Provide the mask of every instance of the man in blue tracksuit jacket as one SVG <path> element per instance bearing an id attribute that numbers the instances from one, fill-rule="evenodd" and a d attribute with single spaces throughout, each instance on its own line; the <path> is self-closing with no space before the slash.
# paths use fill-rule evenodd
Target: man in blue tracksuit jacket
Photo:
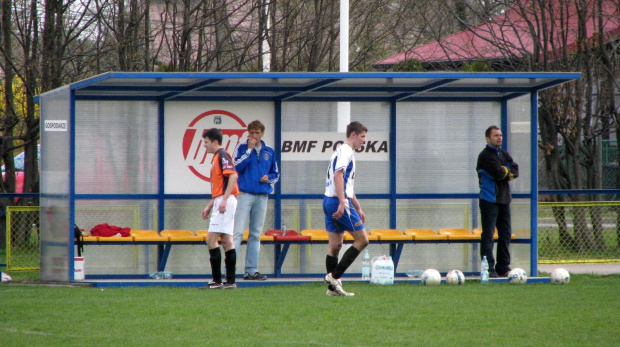
<path id="1" fill-rule="evenodd" d="M 511 220 L 510 209 L 511 195 L 509 181 L 518 177 L 518 166 L 507 152 L 501 149 L 503 138 L 501 130 L 495 126 L 490 126 L 485 133 L 487 145 L 481 152 L 478 157 L 476 170 L 478 174 L 480 189 L 479 205 L 481 214 L 482 233 L 481 238 L 480 257 L 486 256 L 489 264 L 489 277 L 505 277 L 510 270 L 510 255 L 509 248 L 511 236 Z M 496 227 L 498 232 L 497 262 L 493 255 L 493 238 Z"/>
<path id="2" fill-rule="evenodd" d="M 235 149 L 233 154 L 235 163 L 235 168 L 238 174 L 238 185 L 240 193 L 237 197 L 237 206 L 234 224 L 234 247 L 239 251 L 245 228 L 249 225 L 244 276 L 244 280 L 264 280 L 268 278 L 258 271 L 258 266 L 260 246 L 260 234 L 263 228 L 268 204 L 268 195 L 273 189 L 272 185 L 278 181 L 280 176 L 276 160 L 275 151 L 266 145 L 262 139 L 265 128 L 261 122 L 257 120 L 248 124 L 248 140 L 244 143 L 240 143 Z"/>

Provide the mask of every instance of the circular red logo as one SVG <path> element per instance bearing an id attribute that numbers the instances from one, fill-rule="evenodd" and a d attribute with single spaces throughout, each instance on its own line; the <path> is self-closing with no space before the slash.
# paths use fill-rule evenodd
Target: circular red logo
<path id="1" fill-rule="evenodd" d="M 183 157 L 190 170 L 198 177 L 203 180 L 210 182 L 210 165 L 204 165 L 211 162 L 213 154 L 209 153 L 203 145 L 202 135 L 204 131 L 213 128 L 220 128 L 223 134 L 222 147 L 231 154 L 247 132 L 247 127 L 243 120 L 236 115 L 228 111 L 222 110 L 210 110 L 199 115 L 191 121 L 186 130 L 183 139 L 182 147 Z"/>

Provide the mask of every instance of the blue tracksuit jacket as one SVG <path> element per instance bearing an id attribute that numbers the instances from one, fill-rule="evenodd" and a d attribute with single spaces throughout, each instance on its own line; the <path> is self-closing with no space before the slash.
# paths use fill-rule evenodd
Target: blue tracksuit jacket
<path id="1" fill-rule="evenodd" d="M 272 148 L 267 146 L 262 140 L 261 142 L 262 146 L 259 154 L 254 150 L 249 150 L 247 142 L 238 144 L 233 154 L 235 162 L 235 168 L 238 174 L 238 186 L 241 192 L 255 194 L 269 194 L 273 190 L 272 185 L 276 183 L 279 179 L 280 175 L 276 160 L 275 152 Z M 268 175 L 269 181 L 266 183 L 261 183 L 260 178 L 265 175 Z"/>

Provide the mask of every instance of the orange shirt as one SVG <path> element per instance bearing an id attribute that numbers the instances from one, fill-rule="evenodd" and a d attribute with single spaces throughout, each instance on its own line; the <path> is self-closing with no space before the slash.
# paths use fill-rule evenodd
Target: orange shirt
<path id="1" fill-rule="evenodd" d="M 212 161 L 212 167 L 210 172 L 212 189 L 211 190 L 213 198 L 223 195 L 228 184 L 228 176 L 236 173 L 234 162 L 231 156 L 223 149 L 219 149 L 214 155 Z M 235 196 L 239 195 L 239 189 L 236 183 L 231 194 Z"/>

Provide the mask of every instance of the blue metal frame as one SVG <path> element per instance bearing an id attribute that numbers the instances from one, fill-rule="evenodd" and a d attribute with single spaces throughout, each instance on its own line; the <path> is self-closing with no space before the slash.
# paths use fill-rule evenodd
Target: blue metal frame
<path id="1" fill-rule="evenodd" d="M 532 92 L 530 96 L 531 130 L 531 159 L 530 163 L 531 167 L 531 177 L 530 190 L 532 196 L 530 210 L 531 208 L 530 227 L 531 232 L 530 257 L 530 274 L 533 278 L 537 276 L 538 255 L 537 236 L 537 206 L 538 198 L 537 185 L 538 175 L 537 171 L 538 167 L 538 144 L 537 140 L 538 134 L 538 129 L 537 125 L 538 121 L 538 92 Z"/>
<path id="2" fill-rule="evenodd" d="M 396 197 L 397 199 L 396 170 L 396 141 L 397 107 L 396 101 L 392 101 L 390 104 L 390 109 L 389 122 L 390 132 L 389 136 L 390 140 L 390 166 L 389 170 L 390 184 L 390 228 L 395 229 L 397 223 L 396 218 L 397 204 Z M 361 199 L 362 195 L 359 196 Z"/>
<path id="3" fill-rule="evenodd" d="M 442 72 L 420 73 L 408 72 L 345 73 L 157 73 L 110 72 L 70 85 L 72 90 L 81 91 L 75 96 L 79 100 L 183 100 L 194 101 L 198 100 L 291 101 L 381 101 L 385 102 L 418 101 L 504 101 L 572 80 L 580 78 L 580 73 L 464 73 Z M 452 85 L 462 79 L 481 80 L 489 80 L 489 85 Z M 391 84 L 396 79 L 423 79 L 425 83 L 418 85 L 402 84 Z M 139 88 L 129 83 L 115 86 L 113 79 L 134 79 Z M 244 84 L 240 83 L 225 85 L 228 80 L 243 80 L 256 82 Z M 517 80 L 521 83 L 492 83 L 507 79 Z M 372 80 L 377 83 L 356 83 L 355 80 Z M 276 81 L 287 81 L 287 83 L 264 83 L 265 80 Z M 155 86 L 151 84 L 155 81 L 159 83 Z"/>
<path id="4" fill-rule="evenodd" d="M 281 143 L 282 121 L 282 102 L 277 100 L 274 104 L 275 120 L 274 150 L 276 155 L 276 162 L 279 170 L 281 171 Z M 275 186 L 275 218 L 274 222 L 275 224 L 274 228 L 278 229 L 282 226 L 281 211 L 281 201 L 282 197 L 281 180 L 278 180 Z"/>
<path id="5" fill-rule="evenodd" d="M 70 84 L 72 89 L 82 89 L 95 83 L 112 78 L 133 79 L 217 79 L 299 79 L 308 78 L 312 79 L 321 78 L 341 79 L 345 78 L 349 79 L 388 78 L 423 78 L 427 79 L 442 78 L 448 78 L 459 79 L 468 78 L 491 79 L 518 79 L 522 80 L 551 79 L 548 84 L 553 85 L 561 84 L 568 79 L 580 79 L 580 73 L 536 72 L 504 72 L 500 73 L 486 72 L 477 73 L 459 72 L 350 72 L 346 73 L 336 72 L 301 72 L 297 73 L 279 72 L 262 73 L 244 72 L 155 72 L 116 72 L 112 71 L 101 74 L 88 79 Z"/>
<path id="6" fill-rule="evenodd" d="M 539 190 L 538 193 L 540 195 L 560 195 L 583 194 L 590 194 L 594 195 L 601 194 L 620 194 L 620 189 L 584 189 L 578 190 L 570 189 L 568 190 Z"/>
<path id="7" fill-rule="evenodd" d="M 508 111 L 507 100 L 502 100 L 500 104 L 501 105 L 500 124 L 500 128 L 502 132 L 503 136 L 503 141 L 501 147 L 503 150 L 508 151 L 508 149 L 507 145 L 509 141 L 508 122 Z"/>
<path id="8" fill-rule="evenodd" d="M 74 200 L 75 192 L 75 142 L 76 138 L 75 131 L 76 118 L 75 107 L 75 93 L 72 89 L 70 92 L 69 113 L 69 137 L 70 135 L 69 143 L 70 147 L 69 158 L 69 207 L 70 225 L 68 238 L 70 247 L 69 254 L 69 277 L 70 281 L 74 281 L 75 270 L 74 267 L 75 247 L 75 243 L 73 235 L 73 229 L 76 224 L 75 219 L 75 198 Z"/>
<path id="9" fill-rule="evenodd" d="M 109 72 L 70 85 L 70 151 L 69 196 L 70 222 L 75 225 L 75 199 L 155 199 L 158 204 L 158 232 L 164 229 L 165 201 L 169 199 L 208 199 L 208 194 L 166 194 L 164 188 L 164 105 L 166 100 L 269 101 L 274 102 L 275 130 L 274 144 L 278 165 L 281 169 L 282 101 L 356 101 L 389 102 L 390 156 L 390 192 L 385 194 L 358 194 L 359 199 L 385 199 L 389 201 L 389 228 L 396 228 L 397 203 L 401 199 L 478 199 L 478 193 L 404 194 L 397 193 L 396 172 L 396 147 L 397 102 L 433 101 L 438 102 L 499 102 L 501 106 L 501 130 L 508 137 L 508 100 L 530 93 L 531 107 L 531 193 L 513 194 L 515 198 L 531 199 L 531 275 L 536 277 L 537 271 L 537 170 L 537 91 L 580 78 L 579 73 L 424 73 L 389 73 L 383 72 L 367 73 L 157 73 Z M 156 194 L 75 194 L 75 104 L 77 100 L 141 100 L 158 101 L 158 160 L 159 186 Z M 322 199 L 322 194 L 282 194 L 280 181 L 270 197 L 275 203 L 275 222 L 278 227 L 282 222 L 281 208 L 283 199 Z M 489 86 L 478 83 L 453 85 L 461 79 L 481 80 L 489 79 Z M 168 252 L 161 246 L 158 253 L 158 268 L 164 262 Z M 390 246 L 391 253 L 398 258 L 402 250 L 402 246 Z M 280 250 L 280 255 L 276 255 L 276 265 L 282 265 L 285 250 Z M 407 79 L 424 79 L 423 83 L 416 85 L 407 83 Z M 74 240 L 70 237 L 70 256 L 74 257 Z M 230 80 L 245 80 L 241 83 L 224 84 Z M 70 277 L 73 281 L 73 262 L 70 262 Z M 516 83 L 499 83 L 512 78 Z M 115 79 L 123 80 L 123 84 L 117 84 Z M 507 139 L 501 147 L 507 148 Z M 131 79 L 135 80 L 135 84 L 126 82 Z M 158 85 L 151 84 L 157 79 Z M 280 80 L 287 82 L 279 84 Z"/>
<path id="10" fill-rule="evenodd" d="M 158 101 L 158 139 L 159 137 L 158 146 L 158 195 L 157 202 L 158 200 L 157 212 L 158 210 L 157 226 L 158 232 L 164 231 L 165 211 L 165 207 L 164 172 L 165 168 L 164 157 L 165 143 L 164 139 L 165 119 L 165 105 L 164 101 Z M 157 250 L 157 271 L 163 271 L 165 264 L 169 251 L 167 253 L 162 245 L 158 245 Z"/>
<path id="11" fill-rule="evenodd" d="M 158 205 L 157 209 L 158 213 L 158 232 L 163 230 L 165 213 L 165 206 L 164 173 L 165 169 L 164 156 L 165 144 L 163 140 L 164 138 L 165 119 L 164 114 L 165 105 L 163 101 L 158 102 L 158 130 L 159 134 L 158 149 L 158 195 L 157 197 Z"/>

